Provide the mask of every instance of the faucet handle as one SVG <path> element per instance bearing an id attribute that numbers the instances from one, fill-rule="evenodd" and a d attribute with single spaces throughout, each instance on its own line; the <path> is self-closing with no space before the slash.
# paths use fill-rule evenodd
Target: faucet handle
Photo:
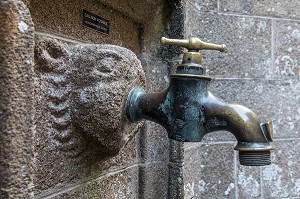
<path id="1" fill-rule="evenodd" d="M 171 39 L 163 37 L 161 39 L 161 44 L 168 45 L 173 45 L 183 47 L 188 49 L 189 50 L 198 50 L 196 51 L 203 50 L 217 50 L 221 52 L 226 52 L 227 50 L 227 48 L 225 44 L 220 45 L 209 43 L 204 42 L 198 38 L 193 36 L 190 36 L 189 39 Z"/>

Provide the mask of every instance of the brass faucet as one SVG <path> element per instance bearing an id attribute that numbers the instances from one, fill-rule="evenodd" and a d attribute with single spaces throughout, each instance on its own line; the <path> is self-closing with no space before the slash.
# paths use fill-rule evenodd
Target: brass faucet
<path id="1" fill-rule="evenodd" d="M 189 49 L 184 54 L 182 62 L 177 68 L 176 73 L 170 75 L 170 84 L 163 92 L 146 94 L 142 88 L 134 88 L 129 94 L 125 106 L 125 110 L 127 119 L 132 122 L 136 122 L 142 119 L 146 119 L 157 123 L 161 125 L 167 130 L 169 138 L 179 141 L 188 142 L 199 142 L 207 134 L 214 131 L 225 130 L 231 132 L 236 138 L 238 142 L 234 149 L 239 151 L 239 160 L 242 165 L 253 166 L 261 166 L 271 164 L 270 152 L 274 149 L 271 144 L 273 140 L 272 126 L 270 122 L 262 123 L 254 112 L 243 106 L 236 104 L 230 104 L 212 95 L 208 90 L 209 84 L 212 78 L 206 75 L 206 68 L 201 65 L 202 61 L 202 56 L 198 50 L 217 50 L 222 52 L 226 52 L 226 46 L 206 43 L 195 37 L 191 37 L 185 40 L 175 39 L 168 39 L 163 37 L 160 42 L 163 44 L 180 46 Z"/>

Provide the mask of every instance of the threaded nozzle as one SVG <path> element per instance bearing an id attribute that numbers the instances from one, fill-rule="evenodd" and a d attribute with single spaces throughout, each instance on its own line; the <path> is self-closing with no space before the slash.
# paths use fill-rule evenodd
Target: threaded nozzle
<path id="1" fill-rule="evenodd" d="M 250 166 L 261 166 L 270 165 L 271 163 L 271 152 L 266 150 L 267 151 L 239 151 L 239 160 L 241 165 Z"/>

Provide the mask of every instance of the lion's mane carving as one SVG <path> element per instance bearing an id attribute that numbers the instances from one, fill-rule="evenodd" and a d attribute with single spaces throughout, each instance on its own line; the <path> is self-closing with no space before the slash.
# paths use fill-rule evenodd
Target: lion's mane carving
<path id="1" fill-rule="evenodd" d="M 116 155 L 125 143 L 132 138 L 137 130 L 139 125 L 130 123 L 124 118 L 123 105 L 128 93 L 133 87 L 140 86 L 145 87 L 145 77 L 140 63 L 134 53 L 122 47 L 110 45 L 77 45 L 67 44 L 51 38 L 47 39 L 44 38 L 37 41 L 35 52 L 36 59 L 37 85 L 38 89 L 44 94 L 37 100 L 39 105 L 43 107 L 40 114 L 45 116 L 48 120 L 45 124 L 46 135 L 52 139 L 52 144 L 74 157 L 100 155 L 110 157 Z"/>

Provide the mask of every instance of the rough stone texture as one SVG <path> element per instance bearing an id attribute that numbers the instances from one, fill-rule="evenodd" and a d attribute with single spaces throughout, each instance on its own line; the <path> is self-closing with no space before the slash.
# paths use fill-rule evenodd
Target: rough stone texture
<path id="1" fill-rule="evenodd" d="M 203 57 L 203 63 L 208 69 L 210 76 L 234 77 L 266 77 L 272 75 L 271 48 L 271 20 L 258 18 L 220 15 L 210 14 L 200 14 L 193 6 L 189 5 L 188 10 L 186 26 L 186 35 L 193 35 L 199 37 L 202 41 L 220 44 L 226 44 L 228 49 L 228 53 L 223 53 L 216 51 L 202 51 Z"/>
<path id="2" fill-rule="evenodd" d="M 143 182 L 143 187 L 138 188 L 149 193 L 148 197 L 156 197 L 160 199 L 159 194 L 167 195 L 167 185 L 153 196 L 148 192 L 147 188 L 160 189 L 159 184 L 154 186 L 156 180 L 166 184 L 168 180 L 167 164 L 169 155 L 168 146 L 169 141 L 163 128 L 155 124 L 147 124 L 134 139 L 130 140 L 120 151 L 118 155 L 115 154 L 120 150 L 113 146 L 121 146 L 123 141 L 117 136 L 111 136 L 111 140 L 105 140 L 107 146 L 101 146 L 101 137 L 84 132 L 99 129 L 94 121 L 99 121 L 100 118 L 94 117 L 92 113 L 106 112 L 91 104 L 83 103 L 84 101 L 99 99 L 98 103 L 109 108 L 115 104 L 103 103 L 100 99 L 109 102 L 108 96 L 99 95 L 93 87 L 100 78 L 96 77 L 98 71 L 90 71 L 91 65 L 82 63 L 91 61 L 94 65 L 96 59 L 92 57 L 96 52 L 81 51 L 88 54 L 90 59 L 77 60 L 79 65 L 70 59 L 68 63 L 74 63 L 74 67 L 63 66 L 60 68 L 55 66 L 62 60 L 67 61 L 67 58 L 59 58 L 69 54 L 73 55 L 76 47 L 70 43 L 62 48 L 58 47 L 58 53 L 49 52 L 44 54 L 51 54 L 53 63 L 48 67 L 38 68 L 39 77 L 44 77 L 39 79 L 36 93 L 46 93 L 36 99 L 39 107 L 46 107 L 38 109 L 39 121 L 37 129 L 47 127 L 47 131 L 39 133 L 36 139 L 37 146 L 36 191 L 41 197 L 47 193 L 54 194 L 65 190 L 79 182 L 95 178 L 100 175 L 113 172 L 121 168 L 128 168 L 135 164 L 141 165 L 146 172 L 145 178 L 139 178 L 138 182 Z M 128 48 L 136 53 L 140 53 L 139 57 L 143 63 L 148 79 L 151 83 L 149 89 L 157 90 L 163 88 L 166 83 L 168 71 L 167 61 L 162 62 L 162 51 L 165 49 L 160 47 L 159 42 L 160 37 L 166 35 L 166 30 L 173 32 L 168 26 L 169 22 L 175 23 L 171 17 L 175 2 L 162 0 L 158 1 L 116 1 L 112 0 L 78 1 L 50 1 L 30 0 L 30 9 L 37 30 L 37 34 L 50 36 L 70 42 L 81 43 L 105 43 L 114 44 Z M 109 35 L 104 35 L 81 26 L 80 13 L 82 8 L 107 19 L 111 22 Z M 70 102 L 74 107 L 64 106 L 64 100 L 57 100 L 61 110 L 57 111 L 47 105 L 47 101 L 52 94 L 64 95 L 63 99 L 71 98 Z M 109 126 L 117 126 L 120 121 L 118 116 L 111 122 L 107 122 L 113 115 L 109 115 L 101 121 Z M 73 113 L 70 124 L 67 114 L 64 121 L 55 119 L 62 117 L 67 112 Z M 117 132 L 100 130 L 98 135 L 116 135 Z M 160 169 L 152 169 L 152 162 L 163 162 Z M 53 81 L 48 79 L 57 75 L 57 70 L 59 75 L 68 75 L 66 81 L 58 76 Z M 112 92 L 109 86 L 114 86 L 114 81 L 102 89 Z M 105 66 L 99 71 L 103 73 L 109 72 L 109 67 Z M 123 94 L 128 91 L 129 87 L 115 91 Z M 155 180 L 150 177 L 160 170 L 164 171 L 155 176 Z M 58 127 L 57 131 L 64 130 L 64 134 L 56 133 L 56 129 L 51 127 Z M 115 100 L 119 103 L 124 100 L 116 96 Z M 76 196 L 64 196 L 58 195 L 57 197 L 71 198 Z M 121 68 L 117 73 L 126 71 L 126 68 Z M 70 143 L 71 138 L 80 142 Z M 79 189 L 77 193 L 83 192 L 87 190 Z M 109 78 L 109 75 L 104 75 L 102 79 Z M 133 81 L 134 77 L 130 78 L 125 81 Z M 55 122 L 54 126 L 47 121 Z M 56 122 L 64 122 L 57 126 Z M 138 193 L 133 188 L 132 193 Z M 128 197 L 136 198 L 133 194 Z M 84 151 L 77 156 L 79 151 Z M 54 46 L 50 44 L 50 49 Z M 57 92 L 57 87 L 61 89 Z M 82 125 L 83 121 L 87 125 Z M 87 73 L 91 74 L 85 77 Z M 179 19 L 183 20 L 180 15 Z"/>
<path id="3" fill-rule="evenodd" d="M 167 63 L 162 61 L 151 60 L 143 58 L 140 58 L 142 65 L 146 75 L 147 87 L 147 92 L 160 92 L 168 87 L 169 79 L 169 67 Z"/>
<path id="4" fill-rule="evenodd" d="M 274 20 L 274 26 L 276 27 L 274 35 L 275 40 L 274 42 L 275 54 L 274 52 L 275 60 L 275 71 L 277 75 L 286 76 L 295 76 L 300 77 L 300 61 L 299 57 L 300 53 L 299 49 L 300 47 L 300 25 L 299 21 L 286 21 Z"/>
<path id="5" fill-rule="evenodd" d="M 79 0 L 73 1 L 70 0 L 66 1 L 62 0 L 58 1 L 49 1 L 31 0 L 30 8 L 34 22 L 38 31 L 54 34 L 90 43 L 99 43 L 103 44 L 107 43 L 122 46 L 131 50 L 136 53 L 144 52 L 146 57 L 151 57 L 150 54 L 155 53 L 159 56 L 159 40 L 164 34 L 169 19 L 172 8 L 172 1 L 158 0 L 160 1 L 127 1 L 105 0 L 96 0 L 83 2 Z M 102 34 L 90 29 L 81 26 L 80 16 L 83 8 L 110 21 L 110 33 L 107 35 Z"/>
<path id="6" fill-rule="evenodd" d="M 140 24 L 127 18 L 120 12 L 107 7 L 97 1 L 82 1 L 78 0 L 74 1 L 70 0 L 64 0 L 54 1 L 48 0 L 44 1 L 36 0 L 31 0 L 29 7 L 31 11 L 36 30 L 42 32 L 49 33 L 74 39 L 90 43 L 112 44 L 125 47 L 137 53 L 140 52 L 141 45 L 139 40 L 139 36 L 141 29 Z M 83 8 L 93 13 L 110 21 L 110 30 L 109 35 L 103 34 L 82 26 L 81 23 L 81 12 Z"/>
<path id="7" fill-rule="evenodd" d="M 230 143 L 218 144 L 185 143 L 185 147 L 184 168 L 184 198 L 213 198 L 217 199 L 222 198 L 234 198 L 236 190 L 236 186 L 234 177 L 234 151 L 233 149 L 234 145 Z"/>
<path id="8" fill-rule="evenodd" d="M 34 110 L 33 87 L 34 75 L 33 68 L 34 30 L 32 21 L 28 9 L 22 1 L 17 0 L 13 1 L 7 0 L 1 0 L 0 5 L 0 54 L 0 112 L 0 198 L 33 198 L 33 163 L 34 159 L 33 154 L 33 137 L 35 133 L 34 124 Z"/>
<path id="9" fill-rule="evenodd" d="M 125 0 L 121 1 L 115 0 L 97 0 L 100 2 L 106 5 L 108 5 L 121 12 L 128 16 L 132 17 L 135 20 L 141 22 L 145 24 L 153 15 L 153 10 L 154 10 L 158 7 L 162 6 L 165 2 L 162 0 L 154 1 L 150 1 L 130 0 Z"/>
<path id="10" fill-rule="evenodd" d="M 141 37 L 141 41 L 142 47 L 140 57 L 147 58 L 148 60 L 159 61 L 163 60 L 166 57 L 162 54 L 164 49 L 160 44 L 160 37 L 168 35 L 168 31 L 170 24 L 174 21 L 172 18 L 174 12 L 174 6 L 170 5 L 171 1 L 166 1 L 164 0 L 161 5 L 154 10 L 152 10 L 153 13 L 147 17 L 147 23 L 143 24 L 143 32 Z"/>
<path id="11" fill-rule="evenodd" d="M 190 0 L 187 6 L 186 21 L 187 27 L 186 35 L 193 34 L 206 41 L 227 44 L 229 52 L 223 55 L 218 52 L 203 52 L 204 57 L 203 62 L 209 69 L 210 75 L 219 77 L 212 82 L 210 91 L 215 95 L 228 101 L 232 101 L 245 105 L 255 112 L 264 121 L 269 120 L 273 122 L 274 135 L 275 139 L 274 144 L 275 150 L 272 154 L 272 165 L 261 167 L 246 167 L 239 165 L 236 151 L 235 166 L 228 172 L 234 172 L 234 188 L 236 193 L 227 198 L 278 198 L 300 198 L 299 179 L 299 153 L 297 153 L 299 146 L 299 121 L 300 117 L 299 100 L 299 35 L 299 1 L 260 1 L 218 0 L 217 10 L 214 6 L 215 0 L 207 1 Z M 223 146 L 235 139 L 229 134 L 217 133 L 206 136 L 203 142 Z M 185 167 L 188 168 L 199 163 L 194 151 L 200 151 L 201 145 L 192 143 L 190 152 L 185 151 L 185 160 L 190 156 L 190 163 L 184 162 Z M 193 195 L 192 182 L 184 180 L 186 196 Z M 224 194 L 224 190 L 208 190 L 207 193 L 222 198 L 226 198 L 219 195 Z M 211 179 L 215 179 L 216 168 L 212 168 Z M 216 157 L 214 161 L 222 161 L 224 156 Z M 210 158 L 215 151 L 207 153 L 206 158 Z M 196 176 L 195 169 L 190 169 L 190 173 Z M 204 180 L 207 176 L 201 175 L 199 179 Z M 202 198 L 212 198 L 209 194 L 209 197 L 202 196 Z M 210 163 L 203 164 L 206 168 Z M 184 168 L 184 174 L 189 172 Z"/>
<path id="12" fill-rule="evenodd" d="M 167 163 L 165 162 L 150 162 L 144 165 L 140 165 L 139 172 L 139 198 L 148 199 L 155 199 L 160 198 L 164 199 L 168 198 L 168 181 L 165 179 L 168 179 L 168 170 Z"/>
<path id="13" fill-rule="evenodd" d="M 168 161 L 169 157 L 169 150 L 168 152 L 169 145 L 167 133 L 165 129 L 159 125 L 152 122 L 151 122 L 146 121 L 143 129 L 140 133 L 139 144 L 140 161 L 144 162 L 151 161 Z"/>
<path id="14" fill-rule="evenodd" d="M 298 79 L 276 80 L 250 79 L 218 79 L 213 82 L 211 91 L 221 98 L 231 101 L 241 103 L 249 108 L 259 115 L 262 121 L 272 120 L 273 124 L 274 134 L 275 138 L 299 138 L 300 121 L 300 110 L 299 106 L 300 102 L 299 92 L 300 86 L 300 82 Z"/>
<path id="15" fill-rule="evenodd" d="M 286 0 L 270 0 L 264 1 L 246 0 L 248 1 L 242 0 L 220 0 L 220 11 L 228 13 L 245 14 L 262 16 L 279 17 L 285 18 L 300 19 L 300 15 L 298 11 L 300 8 L 300 2 L 296 0 L 284 1 Z"/>
<path id="16" fill-rule="evenodd" d="M 300 196 L 300 172 L 299 174 L 300 167 L 300 163 L 299 151 L 300 143 L 299 139 L 295 140 L 284 140 L 275 142 L 275 146 L 277 150 L 274 153 L 272 157 L 273 164 L 268 167 L 264 167 L 262 172 L 264 197 L 267 198 L 294 198 L 292 197 L 299 198 Z"/>
<path id="17" fill-rule="evenodd" d="M 189 3 L 196 9 L 200 12 L 211 12 L 213 13 L 218 12 L 218 1 L 220 0 L 188 0 Z M 186 12 L 188 18 L 189 16 L 190 12 Z M 187 22 L 189 21 L 188 19 Z"/>
<path id="18" fill-rule="evenodd" d="M 152 122 L 147 121 L 143 128 L 140 132 L 139 143 L 139 161 L 143 163 L 140 167 L 139 172 L 139 198 L 167 198 L 168 192 L 168 168 L 169 152 L 168 150 L 169 146 L 169 142 L 166 130 L 159 125 Z M 147 92 L 160 92 L 167 87 L 168 79 L 168 67 L 166 63 L 161 61 L 151 60 L 144 58 L 140 58 L 146 75 L 147 87 Z"/>
<path id="19" fill-rule="evenodd" d="M 117 170 L 129 167 L 137 163 L 135 147 L 137 140 L 135 138 L 127 143 L 125 147 L 122 149 L 118 155 L 112 158 L 101 160 L 103 158 L 102 154 L 96 154 L 92 160 L 84 159 L 85 162 L 79 161 L 75 158 L 70 158 L 63 153 L 58 150 L 49 150 L 48 143 L 38 145 L 37 150 L 40 152 L 36 155 L 37 161 L 36 159 L 35 182 L 35 194 L 50 193 L 55 193 L 59 191 L 66 189 L 79 181 L 86 181 L 99 176 L 108 174 L 113 173 Z"/>
<path id="20" fill-rule="evenodd" d="M 77 179 L 100 173 L 108 169 L 113 169 L 114 165 L 119 166 L 126 163 L 131 164 L 135 162 L 135 139 L 131 141 L 140 125 L 130 123 L 124 118 L 123 108 L 127 95 L 132 88 L 137 86 L 145 87 L 145 78 L 140 63 L 134 54 L 125 48 L 109 45 L 80 45 L 68 44 L 52 38 L 40 38 L 36 41 L 36 70 L 38 78 L 36 84 L 37 128 L 36 144 L 37 152 L 37 165 L 36 169 L 37 177 L 36 190 L 44 190 L 56 185 L 72 182 Z"/>
<path id="21" fill-rule="evenodd" d="M 182 161 L 184 157 L 184 142 L 176 141 L 177 140 L 172 140 L 170 139 L 169 145 L 170 155 L 169 153 L 170 162 L 177 163 L 182 163 Z"/>
<path id="22" fill-rule="evenodd" d="M 152 91 L 163 88 L 168 82 L 168 59 L 164 59 L 163 53 L 167 52 L 169 57 L 174 57 L 173 52 L 160 47 L 159 40 L 161 36 L 172 35 L 183 35 L 183 7 L 179 0 L 169 1 L 165 0 L 155 1 L 108 1 L 104 0 L 82 1 L 60 0 L 56 1 L 24 0 L 25 4 L 29 6 L 36 29 L 36 35 L 51 37 L 47 39 L 38 37 L 36 41 L 35 59 L 36 63 L 35 71 L 30 73 L 28 77 L 36 72 L 38 77 L 32 83 L 36 93 L 26 96 L 35 97 L 36 114 L 31 114 L 32 106 L 23 116 L 35 116 L 35 125 L 37 132 L 35 136 L 35 190 L 36 198 L 139 198 L 138 192 L 148 198 L 168 198 L 168 171 L 169 141 L 163 128 L 152 124 L 147 126 L 146 133 L 141 130 L 142 134 L 134 136 L 136 125 L 132 125 L 124 120 L 122 106 L 129 90 L 134 86 L 144 86 L 144 80 L 141 76 L 142 70 L 135 56 L 129 51 L 119 47 L 88 45 L 84 43 L 114 44 L 128 48 L 136 53 L 141 53 L 139 57 L 148 58 L 145 67 L 149 81 L 153 82 L 148 89 Z M 81 26 L 80 16 L 82 7 L 111 21 L 110 35 L 105 35 Z M 6 20 L 0 22 L 9 25 Z M 22 25 L 18 28 L 25 29 Z M 139 69 L 135 71 L 137 64 Z M 172 151 L 176 151 L 175 146 Z M 138 187 L 140 181 L 142 185 Z M 163 75 L 156 78 L 159 74 Z M 131 172 L 132 167 L 135 171 Z"/>
<path id="23" fill-rule="evenodd" d="M 260 199 L 261 197 L 261 184 L 260 173 L 260 169 L 259 167 L 255 167 L 238 165 L 236 179 L 237 177 L 238 194 L 238 198 L 241 199 L 250 199 L 248 198 L 255 199 Z M 238 156 L 238 152 L 236 152 L 236 156 Z"/>
<path id="24" fill-rule="evenodd" d="M 166 130 L 161 126 L 152 122 L 146 121 L 144 128 L 140 135 L 140 157 L 142 162 L 149 161 L 161 161 L 168 160 L 168 151 L 165 150 L 168 149 L 168 139 Z M 167 84 L 169 80 L 168 75 L 168 68 L 167 64 L 161 61 L 156 61 L 150 60 L 143 58 L 141 58 L 142 65 L 144 69 L 146 76 L 147 88 L 147 92 L 151 93 L 152 92 L 160 92 L 167 87 Z"/>
<path id="25" fill-rule="evenodd" d="M 137 188 L 136 186 L 138 178 L 138 171 L 137 167 L 132 167 L 125 170 L 118 171 L 114 173 L 109 174 L 105 176 L 101 176 L 96 179 L 91 180 L 87 182 L 83 182 L 59 193 L 52 194 L 48 195 L 46 194 L 37 196 L 37 198 L 48 197 L 55 199 L 90 199 L 94 198 L 109 199 L 116 198 L 121 199 L 134 198 L 138 198 L 137 194 Z"/>
<path id="26" fill-rule="evenodd" d="M 183 172 L 184 170 L 182 162 L 177 163 L 171 162 L 169 165 L 169 175 L 168 190 L 169 194 L 168 195 L 170 199 L 179 199 L 184 198 L 185 191 L 184 190 L 184 185 Z"/>
<path id="27" fill-rule="evenodd" d="M 168 189 L 169 193 L 168 195 L 170 199 L 175 199 L 184 198 L 184 192 L 183 171 L 184 167 L 183 163 L 184 155 L 184 143 L 173 140 L 170 140 L 169 145 L 169 161 L 170 159 L 169 166 L 169 185 L 168 183 L 169 188 Z"/>

